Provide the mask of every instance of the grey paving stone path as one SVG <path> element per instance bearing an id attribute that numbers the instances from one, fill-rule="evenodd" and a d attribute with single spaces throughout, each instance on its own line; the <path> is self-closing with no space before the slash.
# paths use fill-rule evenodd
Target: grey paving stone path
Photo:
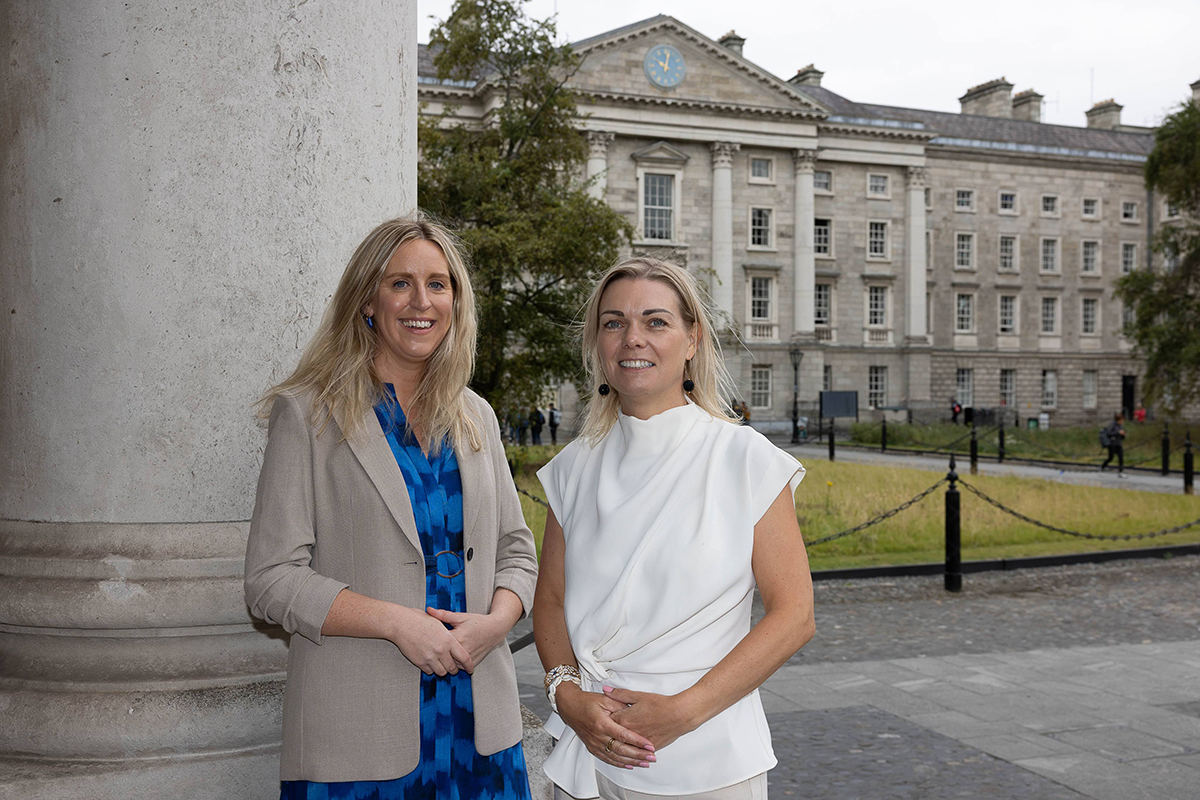
<path id="1" fill-rule="evenodd" d="M 858 580 L 816 584 L 817 638 L 765 683 L 762 692 L 780 764 L 769 775 L 772 798 L 1059 798 L 1192 800 L 1200 797 L 1200 556 L 967 575 L 961 595 L 945 594 L 939 577 Z M 522 701 L 544 718 L 548 711 L 540 687 L 542 671 L 532 646 L 516 654 Z"/>

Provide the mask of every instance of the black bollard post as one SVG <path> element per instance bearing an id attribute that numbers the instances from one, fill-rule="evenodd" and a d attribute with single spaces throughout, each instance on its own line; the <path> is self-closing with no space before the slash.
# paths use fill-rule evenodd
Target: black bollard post
<path id="1" fill-rule="evenodd" d="M 832 418 L 828 432 L 828 457 L 831 462 L 835 460 L 835 420 Z"/>
<path id="2" fill-rule="evenodd" d="M 887 422 L 886 417 L 882 420 L 881 427 L 881 451 L 886 453 L 887 447 Z"/>
<path id="3" fill-rule="evenodd" d="M 951 453 L 948 476 L 949 485 L 945 497 L 945 590 L 949 592 L 960 592 L 962 587 L 961 558 L 961 530 L 960 493 L 956 486 L 958 478 L 954 456 Z"/>
<path id="4" fill-rule="evenodd" d="M 1004 419 L 1003 412 L 1001 412 L 999 421 L 998 438 L 998 463 L 1003 463 L 1005 452 L 1005 442 Z"/>
<path id="5" fill-rule="evenodd" d="M 1193 482 L 1194 474 L 1194 468 L 1192 446 L 1189 429 L 1186 435 L 1185 442 L 1185 448 L 1183 459 L 1184 493 L 1188 495 L 1194 495 L 1194 486 Z"/>
<path id="6" fill-rule="evenodd" d="M 1161 448 L 1162 460 L 1161 474 L 1165 476 L 1169 475 L 1170 467 L 1170 439 L 1168 423 L 1164 421 L 1163 426 L 1163 432 Z"/>
<path id="7" fill-rule="evenodd" d="M 973 418 L 972 422 L 970 444 L 969 443 L 970 471 L 972 475 L 978 475 L 978 452 L 977 429 Z"/>

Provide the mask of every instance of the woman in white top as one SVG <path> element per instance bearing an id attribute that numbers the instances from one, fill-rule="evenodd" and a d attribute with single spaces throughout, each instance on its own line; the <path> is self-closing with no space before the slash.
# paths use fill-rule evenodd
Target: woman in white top
<path id="1" fill-rule="evenodd" d="M 550 504 L 535 600 L 534 630 L 554 713 L 546 727 L 559 740 L 544 767 L 559 797 L 765 797 L 766 773 L 776 763 L 757 687 L 814 635 L 811 575 L 792 500 L 804 467 L 751 428 L 739 426 L 723 396 L 731 396 L 712 321 L 694 279 L 682 267 L 639 257 L 611 268 L 600 278 L 587 305 L 582 336 L 585 366 L 596 392 L 588 406 L 581 435 L 538 473 Z M 767 612 L 751 630 L 750 612 L 756 584 Z"/>

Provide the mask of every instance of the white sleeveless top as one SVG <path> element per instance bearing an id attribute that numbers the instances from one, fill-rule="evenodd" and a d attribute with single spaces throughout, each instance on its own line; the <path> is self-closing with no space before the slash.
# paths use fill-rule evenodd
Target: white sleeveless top
<path id="1" fill-rule="evenodd" d="M 690 402 L 644 420 L 623 415 L 595 448 L 577 439 L 537 473 L 566 540 L 564 617 L 586 690 L 599 692 L 603 685 L 672 695 L 691 687 L 738 644 L 749 631 L 754 582 L 751 566 L 754 527 L 786 485 L 794 492 L 805 473 L 801 464 L 751 428 L 720 421 Z M 647 769 L 621 770 L 596 759 L 557 715 L 552 715 L 545 727 L 558 741 L 544 768 L 547 775 L 571 795 L 582 798 L 597 797 L 596 770 L 623 788 L 653 794 L 688 794 L 714 790 L 765 772 L 776 763 L 758 690 L 656 753 L 658 760 Z"/>

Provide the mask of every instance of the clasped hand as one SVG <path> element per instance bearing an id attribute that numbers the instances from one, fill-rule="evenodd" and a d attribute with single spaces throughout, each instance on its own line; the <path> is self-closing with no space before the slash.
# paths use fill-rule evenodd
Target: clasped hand
<path id="1" fill-rule="evenodd" d="M 504 640 L 508 631 L 503 622 L 492 615 L 460 613 L 429 607 L 423 612 L 411 608 L 392 639 L 406 658 L 425 673 L 441 676 L 456 674 L 461 669 L 471 674 L 487 654 Z"/>
<path id="2" fill-rule="evenodd" d="M 573 729 L 592 755 L 607 763 L 624 768 L 649 767 L 656 759 L 655 753 L 695 727 L 682 695 L 666 695 L 603 687 L 603 694 L 583 691 L 568 683 L 562 683 L 556 696 L 560 716 Z"/>

